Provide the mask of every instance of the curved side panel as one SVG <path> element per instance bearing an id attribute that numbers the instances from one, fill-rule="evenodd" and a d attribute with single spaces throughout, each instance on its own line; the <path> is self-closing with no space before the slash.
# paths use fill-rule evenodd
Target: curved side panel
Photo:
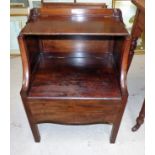
<path id="1" fill-rule="evenodd" d="M 127 76 L 128 66 L 129 54 L 130 48 L 131 38 L 129 35 L 124 42 L 122 55 L 121 66 L 121 70 L 120 75 L 121 73 L 120 78 L 120 82 L 122 93 L 122 94 L 126 96 L 128 95 L 127 84 Z"/>
<path id="2" fill-rule="evenodd" d="M 23 77 L 22 90 L 20 90 L 24 93 L 26 93 L 28 91 L 29 85 L 30 71 L 29 62 L 27 50 L 24 40 L 24 36 L 23 35 L 19 35 L 18 38 L 19 45 L 21 54 L 23 69 Z"/>

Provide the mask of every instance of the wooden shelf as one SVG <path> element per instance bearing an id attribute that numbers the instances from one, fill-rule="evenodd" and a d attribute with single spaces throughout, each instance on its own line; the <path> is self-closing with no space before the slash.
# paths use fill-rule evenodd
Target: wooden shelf
<path id="1" fill-rule="evenodd" d="M 66 8 L 62 9 L 58 8 L 48 9 L 43 8 L 41 9 L 32 10 L 31 13 L 32 14 L 29 19 L 29 21 L 25 27 L 22 31 L 22 34 L 27 35 L 80 35 L 86 35 L 113 36 L 127 36 L 129 35 L 122 21 L 120 23 L 119 10 L 105 9 L 97 8 L 99 9 L 76 9 Z M 93 13 L 97 13 L 94 16 Z M 112 16 L 109 14 L 113 14 Z M 86 17 L 83 16 L 86 15 Z"/>
<path id="2" fill-rule="evenodd" d="M 52 55 L 46 54 L 41 54 L 39 60 L 40 58 L 36 71 L 34 72 L 30 90 L 28 96 L 31 98 L 54 98 L 61 99 L 59 98 L 66 99 L 91 99 L 89 98 L 96 99 L 114 99 L 119 100 L 121 99 L 121 95 L 118 80 L 117 80 L 113 63 L 112 55 L 107 55 L 105 59 L 101 57 L 81 57 L 77 58 L 73 57 L 62 58 L 52 57 Z"/>
<path id="3" fill-rule="evenodd" d="M 73 20 L 72 18 L 72 21 L 63 19 L 65 20 L 55 19 L 49 20 L 49 18 L 43 18 L 39 19 L 34 22 L 31 22 L 27 24 L 23 31 L 23 34 L 32 35 L 102 35 L 106 36 L 110 35 L 115 36 L 127 36 L 128 34 L 128 33 L 124 27 L 123 23 L 121 23 L 117 20 L 113 18 L 106 18 L 103 20 L 102 18 L 98 20 L 80 22 L 81 19 L 82 21 L 82 18 L 78 17 L 76 17 Z M 77 20 L 79 18 L 79 20 L 78 22 Z M 75 22 L 74 20 L 76 18 Z"/>

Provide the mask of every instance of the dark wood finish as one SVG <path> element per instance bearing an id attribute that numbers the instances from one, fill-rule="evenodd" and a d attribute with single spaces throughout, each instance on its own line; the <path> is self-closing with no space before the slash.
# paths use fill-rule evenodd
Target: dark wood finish
<path id="1" fill-rule="evenodd" d="M 130 66 L 134 53 L 134 51 L 137 45 L 137 41 L 139 37 L 141 37 L 142 32 L 146 31 L 145 30 L 145 1 L 143 0 L 132 0 L 132 1 L 137 7 L 136 15 L 135 18 L 131 34 L 132 39 L 131 44 L 130 52 L 129 61 L 129 66 Z"/>
<path id="2" fill-rule="evenodd" d="M 37 126 L 38 123 L 53 123 L 79 125 L 80 124 L 86 124 L 109 123 L 113 125 L 113 129 L 111 135 L 110 142 L 114 144 L 118 132 L 122 116 L 126 105 L 128 94 L 126 82 L 128 65 L 130 42 L 131 39 L 124 26 L 120 10 L 114 9 L 88 8 L 83 9 L 61 8 L 51 9 L 43 7 L 44 8 L 31 10 L 29 19 L 25 27 L 21 32 L 18 38 L 21 52 L 23 67 L 23 83 L 21 91 L 21 95 L 34 138 L 36 142 L 40 142 L 40 137 Z M 81 19 L 79 22 L 79 16 Z"/>
<path id="3" fill-rule="evenodd" d="M 133 55 L 134 55 L 134 51 L 137 45 L 137 41 L 138 39 L 145 30 L 145 1 L 143 0 L 132 0 L 132 1 L 137 7 L 136 18 L 135 16 L 134 24 L 133 26 L 131 35 L 132 39 L 130 51 L 129 61 L 129 65 L 128 68 L 129 68 L 132 61 Z M 132 131 L 137 131 L 141 125 L 142 123 L 143 125 L 145 114 L 145 100 L 144 102 L 138 118 L 137 119 L 137 123 L 132 129 Z"/>
<path id="4" fill-rule="evenodd" d="M 101 57 L 96 57 L 91 55 L 87 55 L 84 57 L 78 57 L 78 54 L 82 55 L 81 53 L 77 53 L 70 56 L 60 58 L 58 57 L 54 57 L 49 54 L 48 55 L 42 54 L 40 57 L 40 61 L 38 65 L 32 80 L 31 88 L 29 92 L 29 98 L 34 97 L 49 98 L 51 99 L 56 98 L 78 98 L 91 98 L 97 99 L 95 98 L 105 99 L 103 98 L 110 99 L 112 95 L 116 100 L 121 100 L 120 90 L 115 73 L 113 65 L 113 60 L 112 55 L 105 54 Z"/>
<path id="5" fill-rule="evenodd" d="M 137 131 L 144 122 L 145 114 L 145 101 L 144 101 L 140 112 L 139 115 L 136 120 L 136 124 L 132 129 L 133 132 Z"/>
<path id="6" fill-rule="evenodd" d="M 69 35 L 67 36 L 74 35 L 82 35 L 87 36 L 85 35 L 108 36 L 114 35 L 121 36 L 125 36 L 129 34 L 125 28 L 123 23 L 119 21 L 119 10 L 109 9 L 92 9 L 88 8 L 84 9 L 75 9 L 67 8 L 61 9 L 57 8 L 53 9 L 42 8 L 40 9 L 35 9 L 31 11 L 31 15 L 29 19 L 30 23 L 29 21 L 26 26 L 23 30 L 22 33 L 26 35 Z M 62 27 L 63 24 L 63 29 Z"/>

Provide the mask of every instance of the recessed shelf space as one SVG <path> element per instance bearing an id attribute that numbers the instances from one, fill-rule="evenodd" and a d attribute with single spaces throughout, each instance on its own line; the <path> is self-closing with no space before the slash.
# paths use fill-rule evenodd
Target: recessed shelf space
<path id="1" fill-rule="evenodd" d="M 57 57 L 53 57 L 49 54 L 41 54 L 38 59 L 39 59 L 39 63 L 38 63 L 35 71 L 34 71 L 29 93 L 28 97 L 35 98 L 65 98 L 76 99 L 83 98 L 88 99 L 92 98 L 97 99 L 107 99 L 111 98 L 111 94 L 113 94 L 113 98 L 119 100 L 121 99 L 121 95 L 118 81 L 113 63 L 112 55 L 106 57 L 107 59 L 98 58 L 94 57 L 67 57 L 61 58 Z"/>

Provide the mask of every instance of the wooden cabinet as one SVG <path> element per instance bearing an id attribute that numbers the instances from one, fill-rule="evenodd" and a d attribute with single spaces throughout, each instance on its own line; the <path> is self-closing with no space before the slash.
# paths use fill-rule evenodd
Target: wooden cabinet
<path id="1" fill-rule="evenodd" d="M 37 125 L 39 123 L 53 123 L 77 125 L 82 124 L 87 124 L 108 123 L 113 125 L 110 142 L 114 144 L 118 132 L 122 116 L 127 102 L 128 94 L 126 82 L 127 74 L 128 60 L 130 45 L 130 37 L 126 29 L 122 20 L 121 11 L 116 9 L 106 9 L 100 6 L 89 5 L 91 6 L 78 7 L 80 6 L 58 7 L 49 8 L 47 7 L 43 7 L 39 9 L 32 9 L 29 18 L 28 22 L 18 37 L 22 59 L 23 67 L 23 83 L 21 91 L 21 95 L 33 135 L 36 142 L 40 142 L 40 137 Z"/>

